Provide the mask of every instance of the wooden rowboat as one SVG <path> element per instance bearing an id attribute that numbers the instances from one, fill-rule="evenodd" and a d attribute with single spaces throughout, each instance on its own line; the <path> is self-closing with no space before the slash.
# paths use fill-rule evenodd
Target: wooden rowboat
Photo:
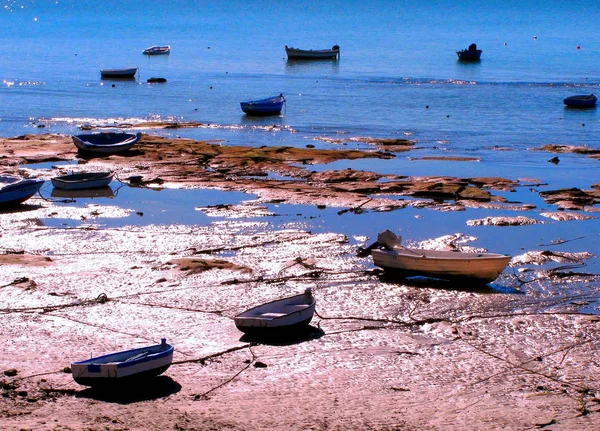
<path id="1" fill-rule="evenodd" d="M 27 200 L 37 193 L 45 182 L 43 180 L 29 179 L 24 179 L 19 177 L 6 175 L 7 176 L 0 176 L 0 209 L 8 208 L 19 204 Z"/>
<path id="2" fill-rule="evenodd" d="M 166 45 L 168 46 L 152 46 L 143 50 L 143 54 L 146 55 L 162 55 L 169 54 L 170 52 L 170 46 Z"/>
<path id="3" fill-rule="evenodd" d="M 460 280 L 470 282 L 487 283 L 493 281 L 501 274 L 512 257 L 506 255 L 493 253 L 469 253 L 454 251 L 443 251 L 409 248 L 400 245 L 401 239 L 388 230 L 379 234 L 375 246 L 370 251 L 374 264 L 397 275 L 408 277 L 417 275 L 448 280 Z"/>
<path id="4" fill-rule="evenodd" d="M 136 134 L 109 132 L 105 133 L 100 133 L 73 135 L 72 138 L 75 145 L 82 153 L 101 154 L 106 155 L 120 153 L 127 151 L 141 138 L 141 133 Z"/>
<path id="5" fill-rule="evenodd" d="M 306 50 L 288 47 L 286 44 L 285 49 L 288 59 L 289 60 L 310 60 L 333 59 L 340 59 L 340 48 L 338 45 L 334 45 L 331 49 L 310 50 Z"/>
<path id="6" fill-rule="evenodd" d="M 316 301 L 312 294 L 311 289 L 307 289 L 304 293 L 272 301 L 250 309 L 234 317 L 236 327 L 241 331 L 248 334 L 257 334 L 264 335 L 285 332 L 289 332 L 306 327 L 314 317 Z"/>
<path id="7" fill-rule="evenodd" d="M 169 368 L 172 362 L 174 347 L 166 343 L 166 339 L 162 339 L 160 344 L 110 354 L 72 363 L 71 369 L 74 380 L 79 384 L 89 386 L 111 385 L 141 379 L 147 379 L 161 374 Z"/>
<path id="8" fill-rule="evenodd" d="M 59 189 L 68 190 L 98 188 L 107 186 L 112 180 L 115 172 L 109 171 L 107 172 L 83 172 L 70 174 L 56 177 L 51 180 L 54 187 Z"/>
<path id="9" fill-rule="evenodd" d="M 276 115 L 280 114 L 283 106 L 285 102 L 285 99 L 282 94 L 277 96 L 264 99 L 244 102 L 241 102 L 240 104 L 242 111 L 248 115 L 264 116 L 269 115 Z"/>

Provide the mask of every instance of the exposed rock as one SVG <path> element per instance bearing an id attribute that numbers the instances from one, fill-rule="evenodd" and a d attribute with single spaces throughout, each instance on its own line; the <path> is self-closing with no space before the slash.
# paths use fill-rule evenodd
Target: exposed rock
<path id="1" fill-rule="evenodd" d="M 412 140 L 400 138 L 385 138 L 363 137 L 334 138 L 318 137 L 315 139 L 330 143 L 339 144 L 343 144 L 349 142 L 365 143 L 370 145 L 374 145 L 386 151 L 396 152 L 407 151 L 413 148 L 416 142 Z"/>
<path id="2" fill-rule="evenodd" d="M 583 146 L 563 145 L 555 144 L 548 144 L 539 148 L 539 150 L 544 151 L 555 153 L 569 153 L 589 155 L 600 155 L 600 150 L 587 147 Z"/>
<path id="3" fill-rule="evenodd" d="M 488 217 L 481 219 L 473 220 L 469 220 L 465 223 L 469 226 L 522 226 L 543 223 L 537 220 L 522 216 L 518 216 L 516 217 Z"/>
<path id="4" fill-rule="evenodd" d="M 561 212 L 546 212 L 539 214 L 544 217 L 550 218 L 556 221 L 561 221 L 582 220 L 586 220 L 595 219 L 596 217 L 581 214 L 577 213 L 563 211 Z"/>
<path id="5" fill-rule="evenodd" d="M 476 157 L 470 157 L 448 156 L 426 156 L 424 157 L 410 157 L 409 159 L 412 161 L 417 161 L 421 160 L 430 161 L 460 161 L 464 162 L 471 161 L 480 161 L 480 159 Z"/>
<path id="6" fill-rule="evenodd" d="M 192 258 L 183 258 L 179 259 L 174 259 L 166 263 L 178 266 L 181 271 L 188 271 L 188 274 L 195 274 L 204 272 L 213 269 L 225 269 L 246 272 L 252 272 L 252 269 L 244 266 L 235 265 L 225 260 L 217 259 L 212 260 L 208 259 Z"/>
<path id="7" fill-rule="evenodd" d="M 539 194 L 547 203 L 556 205 L 560 208 L 570 210 L 582 210 L 587 205 L 591 206 L 600 203 L 600 195 L 599 190 L 595 189 L 587 191 L 584 191 L 577 188 L 571 188 L 567 189 L 560 189 L 540 192 Z"/>
<path id="8" fill-rule="evenodd" d="M 518 256 L 514 256 L 511 260 L 511 265 L 523 265 L 527 264 L 542 265 L 547 262 L 567 263 L 580 262 L 588 259 L 594 256 L 592 253 L 586 252 L 573 253 L 569 252 L 558 252 L 545 250 L 543 251 L 530 251 Z"/>

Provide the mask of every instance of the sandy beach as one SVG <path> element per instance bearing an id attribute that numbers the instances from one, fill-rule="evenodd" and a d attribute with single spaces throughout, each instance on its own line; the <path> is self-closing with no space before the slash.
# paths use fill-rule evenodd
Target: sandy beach
<path id="1" fill-rule="evenodd" d="M 599 275 L 576 270 L 570 265 L 591 258 L 591 251 L 552 252 L 550 247 L 522 250 L 493 286 L 470 288 L 429 280 L 393 280 L 372 265 L 370 257 L 357 257 L 357 245 L 365 246 L 374 239 L 337 232 L 313 232 L 295 227 L 273 229 L 248 215 L 269 213 L 268 202 L 336 208 L 339 212 L 388 211 L 417 206 L 437 211 L 464 211 L 464 223 L 529 225 L 535 206 L 527 202 L 508 202 L 498 191 L 530 184 L 515 178 L 400 177 L 355 170 L 312 172 L 309 166 L 342 159 L 387 158 L 411 141 L 374 141 L 372 151 L 329 151 L 312 149 L 227 147 L 212 143 L 144 136 L 132 154 L 96 159 L 79 159 L 68 136 L 50 134 L 0 140 L 5 156 L 0 164 L 5 172 L 33 173 L 15 166 L 79 160 L 73 167 L 96 170 L 113 169 L 125 185 L 139 187 L 198 188 L 245 191 L 258 197 L 236 205 L 198 206 L 197 210 L 216 219 L 208 225 L 151 225 L 102 228 L 102 219 L 127 217 L 137 210 L 132 206 L 94 203 L 84 206 L 69 206 L 36 196 L 16 209 L 0 213 L 0 311 L 4 320 L 0 334 L 1 429 L 14 430 L 402 430 L 600 430 L 600 355 L 598 349 L 598 316 L 581 310 L 592 295 L 598 295 Z M 145 386 L 104 392 L 75 384 L 68 368 L 72 362 L 106 353 L 157 343 L 162 337 L 175 346 L 174 361 L 168 371 Z M 277 298 L 301 292 L 311 287 L 317 300 L 317 313 L 306 338 L 281 342 L 254 342 L 235 328 L 233 317 L 247 308 Z M 588 190 L 551 192 L 543 199 L 556 209 L 541 216 L 550 221 L 580 223 L 595 217 L 600 187 L 592 183 Z M 431 239 L 441 246 L 460 245 L 469 248 L 468 238 L 451 236 Z M 484 209 L 513 214 L 496 217 L 473 217 L 466 209 Z M 80 220 L 78 227 L 55 227 L 43 220 Z M 58 174 L 59 168 L 45 168 L 36 172 L 47 179 Z M 267 177 L 272 172 L 292 179 L 281 182 Z"/>

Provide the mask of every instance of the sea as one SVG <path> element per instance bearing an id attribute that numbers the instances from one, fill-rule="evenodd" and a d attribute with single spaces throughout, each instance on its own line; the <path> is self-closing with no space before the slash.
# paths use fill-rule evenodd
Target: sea
<path id="1" fill-rule="evenodd" d="M 498 176 L 538 185 L 536 189 L 587 188 L 600 182 L 600 162 L 581 155 L 561 154 L 558 165 L 547 161 L 555 155 L 537 149 L 546 144 L 584 146 L 600 149 L 599 109 L 571 110 L 562 103 L 567 96 L 600 92 L 600 2 L 589 0 L 535 0 L 491 2 L 450 0 L 374 0 L 366 2 L 298 0 L 291 2 L 261 0 L 169 1 L 1 0 L 0 15 L 0 137 L 42 133 L 77 134 L 85 124 L 140 123 L 146 121 L 200 122 L 203 126 L 194 128 L 142 131 L 163 136 L 218 140 L 224 145 L 366 148 L 351 137 L 404 138 L 418 142 L 409 153 L 397 153 L 394 160 L 344 161 L 310 168 L 315 170 L 352 168 L 404 175 Z M 598 252 L 598 220 L 543 224 L 516 228 L 470 228 L 464 225 L 465 215 L 412 209 L 384 213 L 340 216 L 337 208 L 323 210 L 282 205 L 272 209 L 283 216 L 281 226 L 296 222 L 316 231 L 343 231 L 351 237 L 373 237 L 376 229 L 391 228 L 406 236 L 421 240 L 458 231 L 475 235 L 483 246 L 494 251 L 515 254 L 552 243 L 557 238 L 568 240 L 566 250 Z M 171 191 L 158 197 L 136 199 L 126 187 L 118 192 L 120 198 L 136 200 L 151 222 L 205 223 L 194 206 L 239 200 L 242 193 L 226 194 L 213 191 Z M 281 116 L 252 119 L 242 113 L 239 102 L 281 94 L 287 99 Z M 288 61 L 283 47 L 322 49 L 340 45 L 340 60 L 306 62 Z M 100 68 L 139 67 L 139 74 L 131 81 L 101 80 Z M 511 201 L 532 203 L 552 211 L 529 187 L 504 194 Z M 456 51 L 473 43 L 483 51 L 480 63 L 458 63 Z M 144 56 L 142 50 L 153 45 L 171 45 L 170 55 Z M 473 157 L 477 162 L 418 160 L 428 156 Z M 471 209 L 470 218 L 515 214 Z M 600 272 L 597 259 L 590 260 L 588 270 Z M 150 77 L 165 77 L 166 83 L 148 84 Z M 180 211 L 181 205 L 190 205 L 191 211 Z"/>

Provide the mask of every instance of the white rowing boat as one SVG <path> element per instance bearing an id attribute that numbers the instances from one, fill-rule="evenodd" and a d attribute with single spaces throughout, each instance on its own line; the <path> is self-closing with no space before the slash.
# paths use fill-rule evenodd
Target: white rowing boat
<path id="1" fill-rule="evenodd" d="M 512 257 L 506 255 L 493 253 L 470 253 L 455 251 L 444 251 L 410 248 L 400 245 L 401 238 L 387 230 L 378 235 L 377 241 L 370 251 L 375 265 L 403 276 L 412 276 L 416 275 L 449 280 L 459 280 L 484 283 L 492 282 L 501 274 Z"/>
<path id="2" fill-rule="evenodd" d="M 250 309 L 234 317 L 235 325 L 240 331 L 251 334 L 266 334 L 278 332 L 293 331 L 307 326 L 313 318 L 315 311 L 316 301 L 312 293 L 311 289 L 307 289 L 304 293 L 272 301 Z"/>

